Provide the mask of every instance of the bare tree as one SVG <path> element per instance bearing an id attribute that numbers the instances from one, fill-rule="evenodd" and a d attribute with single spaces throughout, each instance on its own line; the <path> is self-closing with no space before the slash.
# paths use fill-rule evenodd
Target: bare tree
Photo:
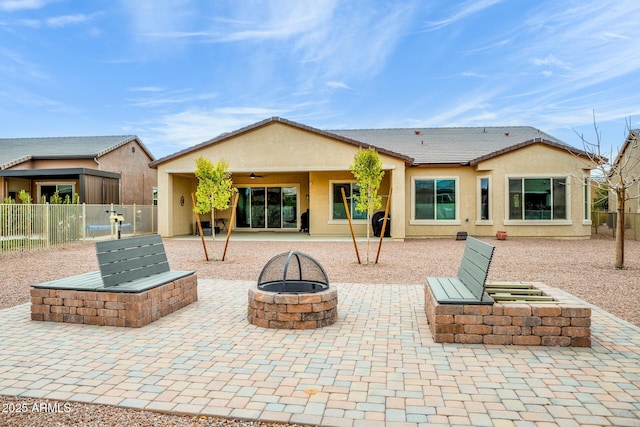
<path id="1" fill-rule="evenodd" d="M 615 268 L 624 269 L 625 209 L 626 202 L 631 199 L 636 199 L 640 197 L 640 190 L 633 196 L 629 190 L 633 187 L 640 185 L 640 130 L 631 129 L 630 121 L 626 121 L 628 134 L 623 146 L 619 150 L 613 161 L 613 151 L 606 157 L 602 151 L 602 138 L 596 122 L 594 112 L 594 120 L 595 142 L 589 142 L 583 135 L 578 133 L 589 160 L 595 164 L 595 169 L 603 183 L 603 187 L 607 189 L 616 201 L 616 209 L 617 213 L 615 233 L 616 249 Z"/>

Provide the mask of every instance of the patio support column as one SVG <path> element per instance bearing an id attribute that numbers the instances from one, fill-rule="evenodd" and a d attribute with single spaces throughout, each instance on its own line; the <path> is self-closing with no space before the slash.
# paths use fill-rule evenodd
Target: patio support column
<path id="1" fill-rule="evenodd" d="M 405 214 L 405 209 L 406 203 L 405 198 L 406 194 L 405 185 L 405 168 L 395 168 L 387 172 L 391 174 L 391 186 L 393 189 L 392 195 L 390 216 L 391 220 L 391 235 L 393 239 L 403 241 L 405 238 L 405 225 L 406 221 Z"/>

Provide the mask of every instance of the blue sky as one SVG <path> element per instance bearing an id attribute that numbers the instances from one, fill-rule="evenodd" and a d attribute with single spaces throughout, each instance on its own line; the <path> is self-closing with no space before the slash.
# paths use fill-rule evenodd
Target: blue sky
<path id="1" fill-rule="evenodd" d="M 274 115 L 322 129 L 416 127 L 530 125 L 541 129 L 582 149 L 578 132 L 594 143 L 593 112 L 602 135 L 603 155 L 623 144 L 629 121 L 632 128 L 640 128 L 640 3 L 636 0 L 468 0 L 393 1 L 333 0 L 319 1 L 61 0 L 0 0 L 0 137 L 72 136 L 137 134 L 157 158 Z"/>

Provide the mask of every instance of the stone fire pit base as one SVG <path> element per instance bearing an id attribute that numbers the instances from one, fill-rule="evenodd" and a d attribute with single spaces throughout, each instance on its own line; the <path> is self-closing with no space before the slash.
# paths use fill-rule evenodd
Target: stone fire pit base
<path id="1" fill-rule="evenodd" d="M 251 324 L 265 328 L 286 329 L 313 329 L 331 325 L 337 321 L 337 289 L 331 288 L 324 291 L 313 293 L 290 294 L 270 292 L 257 289 L 248 289 L 248 320 Z"/>

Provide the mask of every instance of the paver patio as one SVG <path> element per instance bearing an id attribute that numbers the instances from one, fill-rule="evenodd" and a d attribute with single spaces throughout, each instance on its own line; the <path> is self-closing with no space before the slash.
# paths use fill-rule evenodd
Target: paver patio
<path id="1" fill-rule="evenodd" d="M 339 426 L 411 425 L 454 424 L 479 426 L 518 423 L 525 425 L 599 425 L 640 426 L 640 328 L 592 307 L 592 348 L 571 348 L 434 344 L 426 319 L 422 286 L 400 285 L 332 284 L 339 289 L 338 323 L 321 329 L 291 331 L 260 328 L 247 323 L 247 291 L 255 282 L 199 279 L 199 300 L 189 306 L 140 329 L 133 329 L 30 321 L 29 303 L 0 311 L 0 395 L 20 396 L 89 402 L 160 411 Z"/>

